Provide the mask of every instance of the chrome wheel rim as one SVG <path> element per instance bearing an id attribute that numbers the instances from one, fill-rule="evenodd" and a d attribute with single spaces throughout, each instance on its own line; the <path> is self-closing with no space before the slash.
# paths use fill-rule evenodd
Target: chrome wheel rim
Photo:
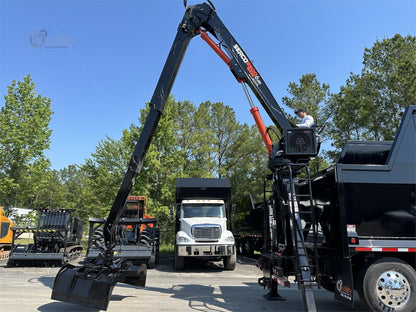
<path id="1" fill-rule="evenodd" d="M 386 271 L 379 276 L 377 280 L 376 288 L 376 292 L 381 302 L 385 305 L 391 308 L 396 308 L 401 307 L 406 305 L 410 298 L 410 285 L 404 275 L 398 272 L 394 271 Z"/>

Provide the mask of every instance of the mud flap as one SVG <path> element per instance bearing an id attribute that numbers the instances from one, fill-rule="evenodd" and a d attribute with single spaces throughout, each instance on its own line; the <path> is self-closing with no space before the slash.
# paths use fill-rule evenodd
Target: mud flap
<path id="1" fill-rule="evenodd" d="M 106 310 L 108 306 L 114 287 L 117 282 L 125 283 L 136 286 L 145 287 L 146 277 L 146 264 L 139 267 L 130 265 L 125 265 L 121 267 L 112 268 L 82 267 L 77 267 L 67 264 L 60 270 L 55 278 L 51 298 L 55 300 L 72 303 L 95 308 Z"/>
<path id="2" fill-rule="evenodd" d="M 355 306 L 354 305 L 353 290 L 354 289 L 352 272 L 351 263 L 351 259 L 337 259 L 335 262 L 335 273 L 337 277 L 335 290 L 334 295 L 335 299 L 339 300 L 347 304 L 351 307 Z"/>

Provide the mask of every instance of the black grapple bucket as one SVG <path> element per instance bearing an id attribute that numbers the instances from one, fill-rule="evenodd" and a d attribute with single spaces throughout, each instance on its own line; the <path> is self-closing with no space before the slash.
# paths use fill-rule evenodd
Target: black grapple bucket
<path id="1" fill-rule="evenodd" d="M 88 266 L 78 267 L 68 264 L 62 267 L 55 278 L 51 298 L 57 300 L 105 310 L 107 309 L 115 283 L 119 282 L 142 287 L 145 287 L 147 268 L 145 264 L 138 266 L 122 263 L 121 265 L 101 266 Z"/>

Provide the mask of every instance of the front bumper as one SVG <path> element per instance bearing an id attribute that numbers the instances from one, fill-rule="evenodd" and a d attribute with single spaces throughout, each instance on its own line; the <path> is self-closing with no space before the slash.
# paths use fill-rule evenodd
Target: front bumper
<path id="1" fill-rule="evenodd" d="M 235 247 L 233 243 L 229 245 L 178 245 L 177 248 L 178 256 L 185 257 L 214 257 L 229 256 L 235 253 Z"/>

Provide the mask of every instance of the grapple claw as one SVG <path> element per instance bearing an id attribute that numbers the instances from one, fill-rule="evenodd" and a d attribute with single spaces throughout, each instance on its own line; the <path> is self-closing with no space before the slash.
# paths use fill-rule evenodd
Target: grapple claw
<path id="1" fill-rule="evenodd" d="M 119 282 L 141 287 L 145 287 L 147 267 L 144 263 L 140 267 L 124 262 L 114 263 L 110 267 L 101 265 L 99 266 L 94 266 L 86 264 L 82 267 L 78 267 L 68 264 L 62 267 L 55 277 L 51 298 L 55 300 L 72 303 L 95 308 L 106 310 L 108 306 L 114 286 Z"/>

